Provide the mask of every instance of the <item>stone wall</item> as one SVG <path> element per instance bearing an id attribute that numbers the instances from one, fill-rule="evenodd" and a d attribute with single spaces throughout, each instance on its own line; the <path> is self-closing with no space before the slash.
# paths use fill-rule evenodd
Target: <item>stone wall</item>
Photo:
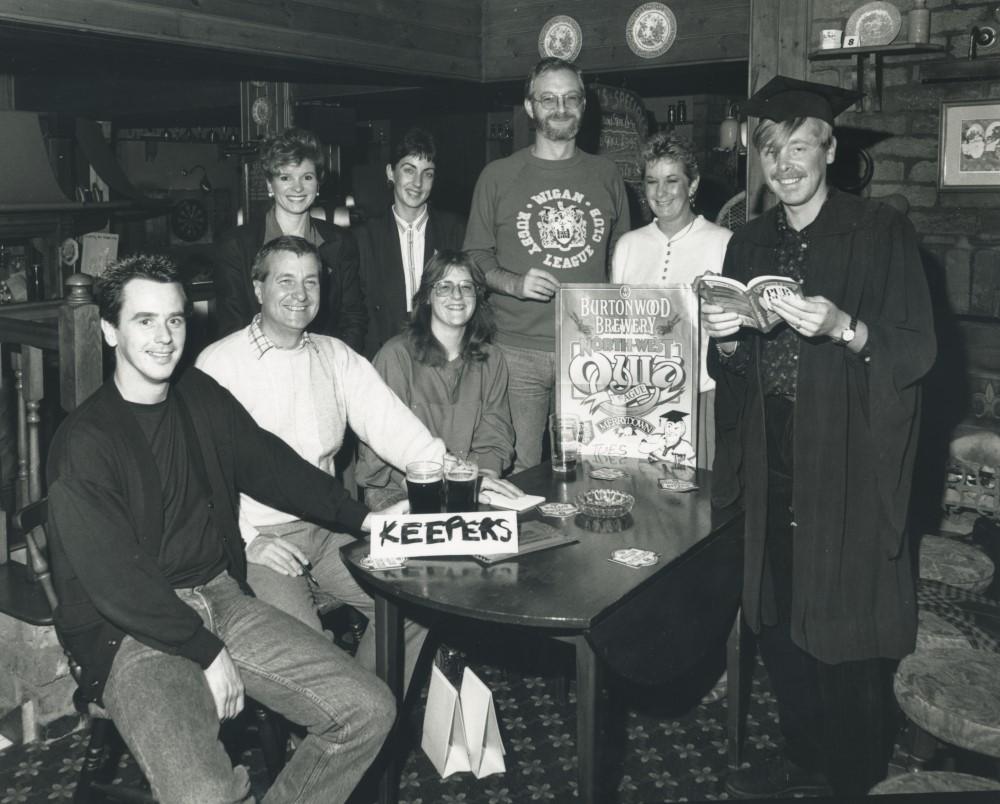
<path id="1" fill-rule="evenodd" d="M 34 739 L 45 734 L 45 725 L 74 713 L 72 701 L 75 683 L 71 677 L 65 656 L 52 627 L 33 626 L 0 614 L 0 645 L 4 646 L 0 654 L 0 716 L 19 708 L 23 711 L 24 739 Z"/>
<path id="2" fill-rule="evenodd" d="M 921 239 L 928 275 L 940 309 L 939 328 L 944 359 L 938 363 L 940 401 L 963 426 L 978 426 L 1000 431 L 1000 191 L 959 191 L 938 189 L 940 108 L 943 101 L 996 99 L 1000 103 L 1000 78 L 926 83 L 929 65 L 948 60 L 967 60 L 971 27 L 989 25 L 1000 32 L 1000 22 L 994 15 L 995 4 L 954 0 L 929 0 L 931 41 L 945 46 L 945 54 L 884 55 L 882 106 L 881 112 L 849 112 L 838 117 L 838 125 L 867 130 L 877 142 L 866 148 L 875 161 L 874 177 L 866 192 L 875 198 L 899 193 L 910 203 L 909 216 Z M 842 27 L 858 4 L 857 0 L 814 1 L 811 42 L 818 43 L 820 29 Z M 847 86 L 855 85 L 855 59 L 849 58 L 810 62 L 809 79 Z M 1000 44 L 979 50 L 984 72 L 1000 58 Z M 913 0 L 894 0 L 903 17 L 899 42 L 907 39 L 907 16 Z M 954 365 L 964 366 L 964 376 L 958 376 Z"/>

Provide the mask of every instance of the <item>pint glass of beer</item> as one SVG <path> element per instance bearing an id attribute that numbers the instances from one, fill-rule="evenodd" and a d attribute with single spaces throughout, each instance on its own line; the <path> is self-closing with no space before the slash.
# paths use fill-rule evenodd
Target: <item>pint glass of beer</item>
<path id="1" fill-rule="evenodd" d="M 416 461 L 406 465 L 406 482 L 410 513 L 423 514 L 440 513 L 442 509 L 443 491 L 443 467 L 441 463 L 430 461 Z"/>
<path id="2" fill-rule="evenodd" d="M 474 460 L 459 458 L 445 461 L 445 509 L 448 513 L 467 512 L 473 512 L 477 510 L 478 465 Z"/>

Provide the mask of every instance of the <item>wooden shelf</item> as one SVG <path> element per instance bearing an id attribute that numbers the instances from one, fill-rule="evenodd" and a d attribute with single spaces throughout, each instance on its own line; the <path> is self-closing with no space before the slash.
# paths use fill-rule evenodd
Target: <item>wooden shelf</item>
<path id="1" fill-rule="evenodd" d="M 1000 78 L 1000 58 L 993 56 L 977 58 L 973 60 L 963 59 L 957 59 L 929 64 L 921 69 L 921 83 L 957 82 L 966 81 L 985 81 Z"/>
<path id="2" fill-rule="evenodd" d="M 819 49 L 810 52 L 808 56 L 809 60 L 824 60 L 871 54 L 892 55 L 912 55 L 932 53 L 945 53 L 945 45 L 929 43 L 910 43 L 906 42 L 877 46 L 864 46 L 851 48 Z"/>
<path id="3" fill-rule="evenodd" d="M 815 61 L 854 58 L 856 62 L 856 89 L 867 97 L 868 103 L 862 98 L 855 106 L 855 111 L 881 111 L 882 87 L 882 61 L 885 56 L 901 56 L 931 54 L 944 55 L 946 49 L 944 45 L 931 43 L 897 43 L 886 45 L 814 50 L 808 54 L 808 60 Z M 873 64 L 873 69 L 866 69 L 869 57 Z"/>

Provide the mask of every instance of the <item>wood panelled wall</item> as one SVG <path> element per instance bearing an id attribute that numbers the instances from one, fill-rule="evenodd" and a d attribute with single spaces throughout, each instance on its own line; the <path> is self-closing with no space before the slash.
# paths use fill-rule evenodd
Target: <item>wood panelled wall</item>
<path id="1" fill-rule="evenodd" d="M 481 5 L 476 0 L 253 0 L 1 0 L 0 21 L 29 24 L 232 51 L 414 73 L 422 75 L 478 80 L 481 76 Z"/>
<path id="2" fill-rule="evenodd" d="M 642 4 L 641 0 L 483 0 L 483 78 L 487 81 L 525 77 L 538 59 L 538 33 L 549 18 L 562 14 L 571 15 L 582 29 L 582 50 L 576 62 L 585 72 L 651 68 L 678 65 L 748 59 L 751 0 L 671 0 L 668 4 L 677 19 L 677 36 L 671 48 L 657 59 L 644 59 L 632 53 L 626 41 L 626 25 L 633 11 Z"/>

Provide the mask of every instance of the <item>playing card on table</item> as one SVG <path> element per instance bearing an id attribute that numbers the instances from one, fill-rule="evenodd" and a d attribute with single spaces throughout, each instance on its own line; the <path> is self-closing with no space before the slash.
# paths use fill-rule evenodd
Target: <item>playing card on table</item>
<path id="1" fill-rule="evenodd" d="M 626 548 L 613 551 L 610 558 L 607 560 L 634 568 L 640 568 L 655 565 L 659 560 L 659 555 L 651 551 L 637 548 Z"/>
<path id="2" fill-rule="evenodd" d="M 406 564 L 407 558 L 402 558 L 386 557 L 378 558 L 368 555 L 359 561 L 359 565 L 366 570 L 374 572 L 403 568 Z"/>
<path id="3" fill-rule="evenodd" d="M 591 470 L 590 475 L 591 478 L 607 481 L 617 480 L 626 477 L 627 473 L 623 470 L 609 467 L 598 467 Z"/>

